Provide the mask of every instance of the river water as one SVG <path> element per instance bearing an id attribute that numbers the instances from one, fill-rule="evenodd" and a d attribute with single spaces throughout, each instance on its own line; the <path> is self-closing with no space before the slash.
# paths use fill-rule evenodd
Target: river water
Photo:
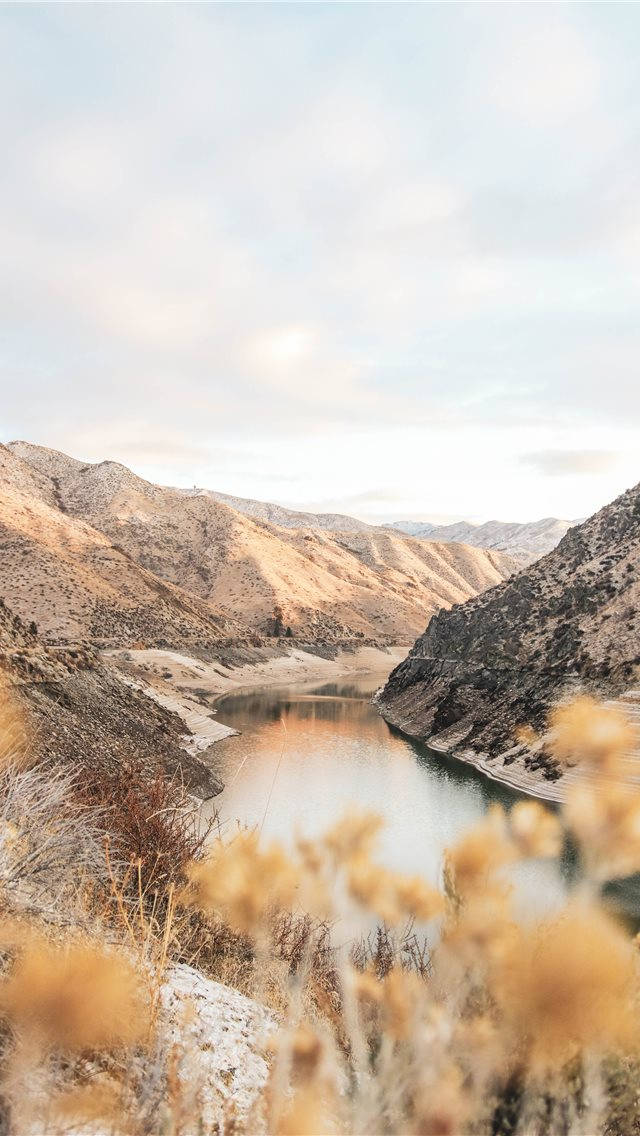
<path id="1" fill-rule="evenodd" d="M 323 832 L 350 807 L 375 811 L 386 820 L 377 857 L 385 866 L 409 873 L 419 873 L 434 884 L 440 884 L 444 850 L 496 801 L 508 807 L 522 796 L 489 780 L 472 769 L 403 737 L 385 723 L 371 704 L 370 698 L 385 676 L 367 675 L 328 683 L 266 688 L 226 697 L 217 703 L 219 720 L 243 732 L 215 746 L 226 788 L 212 803 L 227 834 L 238 824 L 260 828 L 264 839 L 276 838 L 289 846 L 297 833 L 311 837 Z M 520 917 L 536 916 L 561 904 L 576 872 L 575 858 L 568 854 L 560 861 L 527 862 L 512 869 L 516 911 Z"/>

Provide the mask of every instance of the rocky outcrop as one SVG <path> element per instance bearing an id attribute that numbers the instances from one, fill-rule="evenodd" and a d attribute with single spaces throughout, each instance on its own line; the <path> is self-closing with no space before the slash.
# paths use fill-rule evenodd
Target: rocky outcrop
<path id="1" fill-rule="evenodd" d="M 563 770 L 542 748 L 533 752 L 515 741 L 516 727 L 526 724 L 540 731 L 553 702 L 580 687 L 615 696 L 634 686 L 640 666 L 640 489 L 638 485 L 582 524 L 569 530 L 557 548 L 537 563 L 475 599 L 436 614 L 403 663 L 393 671 L 376 702 L 389 723 L 439 749 L 468 758 L 498 778 L 527 787 L 552 783 L 561 778 Z"/>
<path id="2" fill-rule="evenodd" d="M 206 799 L 222 791 L 222 783 L 208 763 L 194 752 L 190 730 L 179 716 L 154 702 L 143 693 L 134 689 L 86 642 L 57 648 L 41 643 L 34 625 L 27 625 L 10 611 L 0 598 L 0 670 L 26 714 L 30 752 L 35 756 L 70 764 L 74 767 L 100 765 L 105 768 L 131 762 L 150 775 L 159 772 L 180 777 L 191 792 Z"/>
<path id="3" fill-rule="evenodd" d="M 191 966 L 177 965 L 169 969 L 161 991 L 165 1037 L 173 1056 L 181 1115 L 188 1119 L 185 1131 L 227 1134 L 242 1132 L 260 1133 L 266 1131 L 265 1119 L 260 1105 L 268 1075 L 268 1066 L 265 1056 L 269 1040 L 277 1025 L 275 1017 L 268 1009 L 226 986 L 208 979 Z"/>

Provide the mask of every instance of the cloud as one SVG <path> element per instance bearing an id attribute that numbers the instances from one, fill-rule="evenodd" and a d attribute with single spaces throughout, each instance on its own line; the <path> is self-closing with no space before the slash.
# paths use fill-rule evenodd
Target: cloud
<path id="1" fill-rule="evenodd" d="M 523 464 L 530 466 L 538 472 L 548 476 L 594 476 L 611 471 L 616 465 L 618 461 L 618 455 L 614 452 L 598 450 L 557 450 L 549 449 L 523 455 L 521 460 Z"/>
<path id="2" fill-rule="evenodd" d="M 537 513 L 544 454 L 572 448 L 572 423 L 594 451 L 614 453 L 626 429 L 640 425 L 637 239 L 640 117 L 640 78 L 634 53 L 640 10 L 629 6 L 415 5 L 398 12 L 390 5 L 261 5 L 4 6 L 0 12 L 0 105 L 12 109 L 1 122 L 4 160 L 0 191 L 3 419 L 11 433 L 98 458 L 115 454 L 165 480 L 217 479 L 219 489 L 272 497 L 286 483 L 297 500 L 340 499 L 383 510 L 384 498 L 369 486 L 398 483 L 398 506 L 477 515 L 496 512 L 509 485 L 527 513 Z M 418 461 L 397 443 L 397 434 L 407 422 L 426 433 Z M 565 515 L 583 514 L 590 502 L 567 491 Z M 453 494 L 451 468 L 441 477 L 449 453 L 461 476 Z M 485 456 L 488 436 L 494 449 L 490 477 Z M 353 433 L 380 437 L 374 448 Z M 594 474 L 590 501 L 604 486 Z M 516 448 L 539 461 L 513 459 Z"/>
<path id="3" fill-rule="evenodd" d="M 503 24 L 513 23 L 512 34 L 504 39 L 502 57 L 492 83 L 492 93 L 497 105 L 506 113 L 518 115 L 529 125 L 556 127 L 566 119 L 591 109 L 597 97 L 600 81 L 599 60 L 582 32 L 552 8 L 548 10 L 549 19 L 529 21 L 520 9 L 517 21 L 505 20 Z"/>

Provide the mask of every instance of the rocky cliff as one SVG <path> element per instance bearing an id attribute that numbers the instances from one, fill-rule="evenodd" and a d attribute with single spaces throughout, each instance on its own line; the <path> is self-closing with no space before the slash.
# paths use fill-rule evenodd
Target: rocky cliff
<path id="1" fill-rule="evenodd" d="M 207 763 L 187 751 L 189 731 L 181 719 L 131 687 L 88 645 L 80 645 L 55 648 L 42 643 L 33 624 L 29 627 L 0 600 L 0 678 L 9 685 L 17 702 L 23 709 L 30 756 L 70 764 L 75 768 L 90 767 L 115 768 L 123 762 L 130 763 L 152 776 L 156 772 L 180 777 L 193 794 L 207 799 L 219 792 L 223 785 Z"/>
<path id="2" fill-rule="evenodd" d="M 554 781 L 563 775 L 560 766 L 542 751 L 531 752 L 514 738 L 518 725 L 528 724 L 539 731 L 551 705 L 568 692 L 584 687 L 611 696 L 632 688 L 640 671 L 640 486 L 634 487 L 584 523 L 569 530 L 556 549 L 535 564 L 477 598 L 434 615 L 407 658 L 391 674 L 377 701 L 388 722 L 437 748 L 459 755 L 483 755 L 487 770 L 501 779 L 513 780 L 518 769 L 543 781 Z"/>

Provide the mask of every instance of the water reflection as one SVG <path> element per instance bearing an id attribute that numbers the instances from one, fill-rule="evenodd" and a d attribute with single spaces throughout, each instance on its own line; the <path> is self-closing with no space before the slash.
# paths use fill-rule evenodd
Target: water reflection
<path id="1" fill-rule="evenodd" d="M 263 689 L 227 697 L 217 704 L 219 718 L 243 733 L 216 746 L 226 788 L 213 804 L 227 828 L 239 824 L 262 827 L 263 834 L 291 844 L 297 832 L 312 836 L 323 832 L 348 806 L 373 810 L 386 818 L 379 857 L 386 866 L 410 873 L 418 872 L 435 884 L 439 882 L 444 850 L 495 801 L 509 806 L 521 796 L 452 759 L 435 754 L 389 727 L 371 705 L 370 698 L 385 676 L 370 675 L 326 684 Z M 519 865 L 512 871 L 520 916 L 534 916 L 561 903 L 578 868 L 575 855 L 568 850 L 560 863 L 543 861 Z"/>

